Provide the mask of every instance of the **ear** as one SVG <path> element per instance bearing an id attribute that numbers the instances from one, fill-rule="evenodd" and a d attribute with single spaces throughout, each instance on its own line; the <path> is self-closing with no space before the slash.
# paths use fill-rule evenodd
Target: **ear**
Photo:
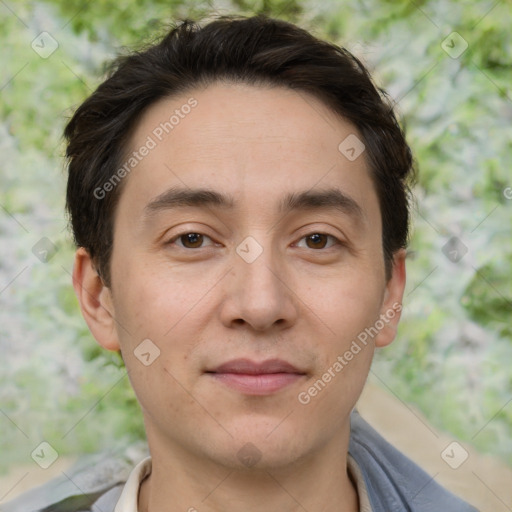
<path id="1" fill-rule="evenodd" d="M 99 344 L 106 349 L 115 351 L 120 349 L 116 328 L 111 290 L 106 286 L 94 267 L 92 260 L 87 250 L 83 248 L 79 248 L 76 252 L 75 256 L 73 272 L 73 286 L 79 302 L 82 314 L 92 334 Z"/>
<path id="2" fill-rule="evenodd" d="M 380 320 L 384 323 L 384 327 L 380 329 L 375 339 L 375 347 L 383 347 L 388 345 L 395 339 L 398 325 L 401 316 L 403 295 L 406 282 L 406 270 L 405 265 L 406 253 L 405 249 L 400 249 L 394 255 L 392 265 L 392 274 L 386 285 L 383 302 L 381 309 Z"/>

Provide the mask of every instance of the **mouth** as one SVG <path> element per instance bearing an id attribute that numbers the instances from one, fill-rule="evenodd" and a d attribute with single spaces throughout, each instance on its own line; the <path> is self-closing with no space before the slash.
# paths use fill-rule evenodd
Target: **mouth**
<path id="1" fill-rule="evenodd" d="M 301 380 L 306 376 L 306 372 L 300 370 L 286 361 L 278 359 L 272 359 L 260 362 L 253 361 L 248 359 L 235 359 L 222 364 L 214 369 L 205 371 L 207 375 L 223 385 L 247 395 L 266 395 L 275 393 Z"/>

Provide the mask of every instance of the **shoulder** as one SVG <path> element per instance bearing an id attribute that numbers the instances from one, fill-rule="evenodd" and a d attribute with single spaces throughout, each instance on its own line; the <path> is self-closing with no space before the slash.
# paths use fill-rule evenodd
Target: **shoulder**
<path id="1" fill-rule="evenodd" d="M 10 502 L 0 505 L 0 512 L 48 512 L 56 510 L 60 512 L 113 512 L 116 504 L 135 464 L 142 458 L 148 455 L 147 447 L 144 442 L 120 454 L 112 452 L 84 456 L 68 471 L 40 486 L 25 492 Z"/>
<path id="2" fill-rule="evenodd" d="M 357 412 L 353 411 L 351 418 L 351 432 L 349 448 L 349 452 L 359 466 L 367 487 L 370 500 L 373 510 L 404 510 L 418 512 L 432 512 L 442 510 L 446 512 L 477 512 L 477 510 L 445 489 L 423 470 L 389 443 L 372 428 Z"/>

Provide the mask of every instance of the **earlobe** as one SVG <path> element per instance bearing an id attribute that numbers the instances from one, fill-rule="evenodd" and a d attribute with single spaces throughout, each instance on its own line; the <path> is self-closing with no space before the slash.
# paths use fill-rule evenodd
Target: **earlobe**
<path id="1" fill-rule="evenodd" d="M 73 271 L 73 286 L 80 305 L 81 312 L 91 332 L 99 344 L 108 350 L 116 351 L 120 349 L 115 323 L 114 312 L 111 291 L 104 283 L 98 274 L 94 266 L 91 258 L 87 250 L 83 248 L 78 248 L 75 255 Z"/>
<path id="2" fill-rule="evenodd" d="M 392 274 L 386 286 L 380 317 L 383 327 L 379 332 L 375 339 L 375 347 L 383 347 L 389 345 L 395 338 L 401 315 L 403 295 L 406 282 L 406 270 L 405 265 L 406 253 L 406 249 L 401 249 L 395 253 L 393 260 Z"/>

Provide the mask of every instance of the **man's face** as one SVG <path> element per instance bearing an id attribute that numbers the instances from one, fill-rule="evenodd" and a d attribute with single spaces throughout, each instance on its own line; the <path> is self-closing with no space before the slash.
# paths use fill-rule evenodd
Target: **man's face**
<path id="1" fill-rule="evenodd" d="M 111 263 L 112 287 L 104 301 L 115 319 L 112 331 L 95 336 L 108 348 L 120 347 L 133 386 L 142 408 L 153 457 L 167 450 L 236 467 L 261 457 L 260 467 L 276 467 L 307 458 L 348 441 L 348 417 L 366 380 L 375 344 L 384 345 L 391 341 L 398 314 L 363 343 L 361 334 L 402 299 L 403 271 L 386 283 L 381 237 L 382 231 L 378 201 L 363 154 L 355 159 L 346 157 L 337 147 L 357 131 L 312 96 L 285 89 L 223 84 L 160 101 L 144 113 L 131 139 L 129 153 L 156 142 L 126 178 L 115 216 L 114 245 Z M 167 135 L 161 128 L 177 108 L 183 114 Z M 180 109 L 192 96 L 198 103 L 192 108 Z"/>

